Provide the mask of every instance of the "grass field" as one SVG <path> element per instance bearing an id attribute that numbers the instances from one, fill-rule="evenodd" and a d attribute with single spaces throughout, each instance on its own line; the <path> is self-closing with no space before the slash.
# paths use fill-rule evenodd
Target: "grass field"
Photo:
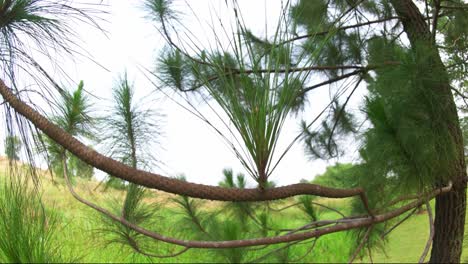
<path id="1" fill-rule="evenodd" d="M 58 223 L 58 230 L 54 236 L 60 252 L 70 260 L 84 262 L 156 262 L 160 263 L 173 262 L 215 262 L 224 261 L 220 254 L 211 250 L 205 250 L 191 249 L 186 253 L 175 258 L 161 259 L 150 258 L 137 254 L 128 248 L 118 244 L 107 244 L 106 233 L 98 230 L 102 228 L 99 216 L 96 212 L 75 200 L 65 187 L 61 179 L 57 179 L 58 185 L 52 184 L 49 176 L 43 174 L 41 184 L 42 198 L 47 209 L 57 215 Z M 372 256 L 374 262 L 417 262 L 428 238 L 428 219 L 426 213 L 414 215 L 392 232 L 385 247 L 385 251 L 373 251 Z M 318 239 L 315 247 L 311 254 L 299 262 L 347 262 L 351 242 L 347 233 L 343 232 L 325 236 Z M 160 211 L 160 218 L 156 223 L 154 229 L 167 231 L 163 233 L 172 235 L 177 233 L 177 226 L 172 225 L 179 216 L 172 211 L 174 206 L 167 202 L 172 195 L 159 192 L 155 192 L 146 200 L 165 205 Z M 82 197 L 105 206 L 112 199 L 122 199 L 124 193 L 113 189 L 103 192 L 101 188 L 95 189 L 97 181 L 87 181 L 78 179 L 75 184 L 76 189 Z M 294 209 L 284 213 L 275 215 L 274 224 L 283 227 L 296 227 L 306 222 Z M 242 261 L 254 260 L 279 245 L 265 249 L 234 251 L 230 253 L 243 255 Z M 308 249 L 308 245 L 293 246 L 287 254 L 292 254 L 292 259 L 303 255 Z M 323 200 L 322 202 L 346 209 L 347 201 Z M 335 218 L 336 214 L 324 211 L 319 218 Z M 206 205 L 207 211 L 220 205 L 219 203 L 211 202 Z M 263 261 L 271 262 L 280 261 L 276 258 L 268 258 Z M 168 250 L 168 245 L 160 245 L 160 251 Z M 468 254 L 465 250 L 462 260 L 468 260 Z M 368 262 L 370 258 L 364 257 L 359 261 Z M 5 162 L 0 162 L 0 167 L 5 167 Z M 2 178 L 6 178 L 3 173 Z"/>

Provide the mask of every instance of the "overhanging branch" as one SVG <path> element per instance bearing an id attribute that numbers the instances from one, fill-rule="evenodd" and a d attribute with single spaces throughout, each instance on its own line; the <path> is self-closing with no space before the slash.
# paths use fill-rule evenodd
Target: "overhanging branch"
<path id="1" fill-rule="evenodd" d="M 344 189 L 339 189 L 326 187 L 313 184 L 302 183 L 262 190 L 254 188 L 250 189 L 235 189 L 191 183 L 149 172 L 136 169 L 101 154 L 90 148 L 51 122 L 45 117 L 15 96 L 2 80 L 0 80 L 0 93 L 3 97 L 15 111 L 26 118 L 45 134 L 76 156 L 88 164 L 111 175 L 142 186 L 167 192 L 197 198 L 222 201 L 264 201 L 281 199 L 299 195 L 313 195 L 331 198 L 345 198 L 359 195 L 361 198 L 364 192 L 362 188 Z"/>

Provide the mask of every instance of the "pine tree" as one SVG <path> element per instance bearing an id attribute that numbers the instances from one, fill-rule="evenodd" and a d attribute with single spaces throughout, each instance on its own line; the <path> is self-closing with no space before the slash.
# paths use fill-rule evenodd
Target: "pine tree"
<path id="1" fill-rule="evenodd" d="M 313 36 L 319 37 L 331 27 L 339 27 L 337 33 L 327 45 L 319 62 L 328 65 L 361 64 L 373 65 L 397 63 L 393 66 L 376 68 L 371 75 L 368 70 L 351 74 L 367 82 L 368 92 L 363 109 L 371 127 L 363 132 L 364 145 L 361 151 L 363 175 L 371 175 L 367 180 L 374 182 L 378 179 L 385 185 L 390 184 L 389 177 L 400 189 L 438 187 L 452 180 L 454 187 L 452 192 L 436 197 L 435 237 L 431 255 L 431 262 L 459 262 L 462 248 L 466 205 L 466 172 L 464 160 L 462 138 L 454 97 L 463 96 L 464 79 L 467 75 L 466 67 L 467 43 L 467 8 L 463 1 L 426 1 L 394 0 L 390 1 L 301 1 L 294 6 L 291 13 L 295 20 L 307 32 L 304 36 L 305 48 L 312 52 L 315 48 Z M 322 130 L 318 132 L 307 131 L 306 143 L 311 153 L 337 156 L 337 135 L 356 133 L 349 128 L 350 120 L 345 111 L 346 99 L 328 121 L 324 122 Z M 332 81 L 345 80 L 350 71 L 326 71 Z M 335 24 L 336 18 L 348 12 L 353 23 Z M 374 185 L 367 190 L 382 190 Z"/>

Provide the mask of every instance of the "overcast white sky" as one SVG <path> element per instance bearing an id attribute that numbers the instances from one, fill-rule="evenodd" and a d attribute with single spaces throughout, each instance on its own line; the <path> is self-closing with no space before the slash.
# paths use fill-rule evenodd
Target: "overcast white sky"
<path id="1" fill-rule="evenodd" d="M 125 71 L 134 83 L 139 98 L 145 97 L 156 89 L 141 73 L 142 67 L 154 70 L 156 58 L 165 41 L 153 23 L 143 17 L 147 14 L 142 7 L 144 1 L 138 0 L 120 1 L 104 1 L 111 13 L 105 18 L 109 21 L 101 25 L 108 30 L 107 37 L 95 30 L 85 27 L 80 28 L 84 42 L 82 45 L 102 67 L 87 59 L 79 58 L 72 64 L 64 65 L 74 81 L 84 80 L 85 88 L 96 96 L 109 99 L 111 94 L 111 89 L 117 77 Z M 157 149 L 154 154 L 166 164 L 162 167 L 152 170 L 165 175 L 174 176 L 183 172 L 189 181 L 208 184 L 217 184 L 222 176 L 222 169 L 228 167 L 233 168 L 235 172 L 244 172 L 243 168 L 223 140 L 208 126 L 188 112 L 162 96 L 158 96 L 159 100 L 153 104 L 164 115 L 163 136 L 160 140 L 163 150 Z M 304 154 L 303 143 L 297 142 L 277 168 L 271 179 L 281 185 L 295 183 L 302 179 L 312 179 L 315 175 L 324 171 L 327 165 L 324 161 L 308 161 Z M 176 7 L 185 13 L 182 21 L 200 40 L 209 42 L 211 33 L 202 30 L 200 23 L 211 23 L 210 17 L 215 13 L 222 17 L 228 15 L 224 0 L 204 0 L 188 1 L 191 8 L 187 7 L 187 2 L 175 0 Z M 238 0 L 247 26 L 258 34 L 265 35 L 265 24 L 272 25 L 268 32 L 276 27 L 281 1 L 265 0 Z M 309 121 L 328 103 L 330 94 L 327 87 L 310 95 L 310 103 L 303 117 Z M 278 149 L 283 150 L 299 132 L 300 115 L 297 119 L 291 118 L 286 122 Z M 200 104 L 200 110 L 208 113 L 210 109 Z M 191 7 L 201 21 L 193 18 Z"/>

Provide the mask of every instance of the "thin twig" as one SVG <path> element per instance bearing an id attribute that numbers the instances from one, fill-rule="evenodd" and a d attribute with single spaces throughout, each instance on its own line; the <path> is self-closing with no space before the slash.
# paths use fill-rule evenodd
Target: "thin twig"
<path id="1" fill-rule="evenodd" d="M 369 245 L 367 245 L 368 254 L 370 261 L 370 263 L 375 263 L 373 262 L 372 253 Z"/>
<path id="2" fill-rule="evenodd" d="M 331 152 L 331 142 L 335 131 L 340 120 L 345 113 L 345 109 L 349 101 L 354 93 L 357 89 L 359 85 L 362 81 L 363 80 L 363 76 L 359 76 L 361 77 L 359 79 L 350 93 L 347 97 L 339 112 L 337 117 L 334 123 L 330 134 L 328 138 L 327 145 L 328 152 L 332 155 Z"/>
<path id="3" fill-rule="evenodd" d="M 317 242 L 318 238 L 319 239 L 317 236 L 316 240 L 315 238 L 312 244 L 304 255 L 298 258 L 292 260 L 289 262 L 298 262 L 300 261 L 306 257 L 311 253 L 315 246 Z"/>
<path id="4" fill-rule="evenodd" d="M 434 233 L 434 223 L 433 219 L 432 210 L 429 201 L 426 201 L 426 208 L 428 212 L 428 216 L 430 231 L 429 237 L 426 243 L 426 245 L 421 256 L 419 260 L 419 263 L 423 263 L 428 253 L 433 241 Z"/>
<path id="5" fill-rule="evenodd" d="M 390 20 L 399 19 L 399 17 L 397 16 L 391 16 L 393 17 L 384 18 L 372 21 L 345 26 L 333 29 L 335 31 L 345 30 L 359 27 L 368 25 L 372 25 L 372 24 L 385 22 Z M 281 43 L 281 44 L 285 44 L 289 42 L 297 41 L 302 39 L 316 36 L 320 36 L 328 34 L 331 30 L 326 30 L 324 31 L 316 32 L 308 34 L 295 37 L 287 40 Z"/>
<path id="6" fill-rule="evenodd" d="M 344 218 L 346 218 L 346 217 L 343 213 L 336 209 L 325 205 L 317 202 L 311 201 L 311 204 L 313 204 L 327 209 L 331 211 L 335 212 Z M 273 208 L 269 205 L 268 206 L 269 209 L 276 212 L 280 212 L 282 211 L 298 205 L 302 203 L 301 202 L 297 202 L 292 204 L 291 204 L 287 206 L 282 207 L 277 209 Z"/>
<path id="7" fill-rule="evenodd" d="M 408 219 L 416 212 L 418 211 L 418 208 L 416 208 L 412 211 L 402 219 L 399 221 L 388 230 L 384 232 L 381 236 L 381 238 L 383 238 L 393 231 L 396 228 Z"/>
<path id="8" fill-rule="evenodd" d="M 310 91 L 318 88 L 322 86 L 334 83 L 352 76 L 365 72 L 365 70 L 363 69 L 359 69 L 340 76 L 336 77 L 320 83 L 304 88 L 299 95 L 302 95 Z"/>
<path id="9" fill-rule="evenodd" d="M 352 263 L 355 259 L 361 250 L 365 243 L 367 243 L 369 236 L 373 227 L 372 225 L 368 227 L 366 232 L 360 243 L 354 252 L 354 253 L 351 258 L 350 257 L 349 263 Z"/>
<path id="10" fill-rule="evenodd" d="M 311 201 L 311 205 L 312 204 L 325 208 L 338 214 L 344 218 L 346 218 L 346 216 L 341 212 L 337 209 L 327 206 L 326 205 Z"/>
<path id="11" fill-rule="evenodd" d="M 279 212 L 283 211 L 292 207 L 294 207 L 300 204 L 301 204 L 301 202 L 297 202 L 283 207 L 281 208 L 276 209 L 272 207 L 269 204 L 268 207 L 269 209 L 275 212 Z"/>
<path id="12" fill-rule="evenodd" d="M 284 249 L 292 246 L 302 241 L 296 241 L 287 244 L 281 247 L 275 249 L 253 260 L 246 262 L 249 263 L 257 263 L 271 255 L 280 251 Z"/>
<path id="13" fill-rule="evenodd" d="M 142 250 L 135 244 L 136 245 L 131 245 L 134 250 L 139 253 L 145 256 L 153 258 L 170 258 L 175 257 L 181 255 L 190 249 L 189 247 L 186 247 L 181 250 L 170 254 L 166 254 L 162 255 L 150 253 L 147 252 Z"/>

